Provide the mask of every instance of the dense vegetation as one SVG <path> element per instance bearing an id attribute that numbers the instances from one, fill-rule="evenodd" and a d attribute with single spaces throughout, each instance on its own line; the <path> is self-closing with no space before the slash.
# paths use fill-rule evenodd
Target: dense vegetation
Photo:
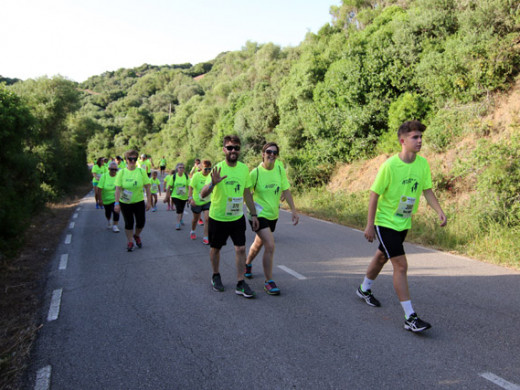
<path id="1" fill-rule="evenodd" d="M 61 78 L 30 80 L 2 88 L 1 115 L 12 106 L 14 120 L 1 128 L 13 144 L 20 143 L 28 165 L 23 172 L 34 171 L 41 186 L 31 186 L 33 196 L 40 200 L 48 200 L 84 176 L 84 162 L 100 156 L 114 156 L 132 148 L 151 155 L 156 163 L 164 154 L 172 167 L 178 160 L 189 164 L 196 157 L 219 159 L 222 135 L 229 133 L 239 134 L 245 146 L 242 158 L 249 165 L 257 164 L 261 147 L 266 140 L 278 142 L 293 181 L 301 190 L 320 186 L 327 182 L 337 164 L 366 158 L 396 149 L 395 130 L 402 120 L 414 118 L 422 120 L 429 126 L 428 141 L 437 151 L 444 151 L 471 129 L 470 119 L 484 113 L 481 103 L 492 92 L 510 87 L 520 68 L 520 6 L 516 0 L 344 0 L 341 6 L 331 8 L 332 21 L 315 34 L 309 33 L 298 47 L 282 48 L 270 43 L 262 44 L 247 42 L 241 50 L 223 53 L 208 63 L 165 66 L 144 65 L 134 69 L 122 69 L 92 77 L 80 85 Z M 493 218 L 503 218 L 499 211 L 516 204 L 515 217 L 507 216 L 508 223 L 519 224 L 517 165 L 486 164 L 493 156 L 509 150 L 505 145 L 483 146 L 474 158 L 482 173 L 478 185 L 488 189 Z M 435 177 L 441 184 L 450 178 Z M 11 148 L 10 143 L 4 141 L 1 148 Z"/>

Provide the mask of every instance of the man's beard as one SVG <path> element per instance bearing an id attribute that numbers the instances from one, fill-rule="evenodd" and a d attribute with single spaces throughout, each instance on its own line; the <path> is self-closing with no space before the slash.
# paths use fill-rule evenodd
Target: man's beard
<path id="1" fill-rule="evenodd" d="M 230 153 L 226 155 L 226 161 L 229 162 L 233 163 L 237 161 L 238 159 L 238 154 L 236 153 Z"/>

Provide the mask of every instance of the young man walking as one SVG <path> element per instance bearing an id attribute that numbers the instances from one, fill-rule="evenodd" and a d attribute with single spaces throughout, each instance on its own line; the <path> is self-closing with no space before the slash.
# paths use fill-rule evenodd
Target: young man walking
<path id="1" fill-rule="evenodd" d="M 225 245 L 229 236 L 232 240 L 235 248 L 235 256 L 237 276 L 236 294 L 249 298 L 253 298 L 255 294 L 244 280 L 243 271 L 245 267 L 246 255 L 245 249 L 246 235 L 246 223 L 243 211 L 243 203 L 245 202 L 252 216 L 252 227 L 255 232 L 258 228 L 259 224 L 252 196 L 250 190 L 252 186 L 248 167 L 244 164 L 238 161 L 240 150 L 240 139 L 236 136 L 225 136 L 223 144 L 223 151 L 225 155 L 225 160 L 217 164 L 212 170 L 210 183 L 202 188 L 200 195 L 203 199 L 212 193 L 211 204 L 209 215 L 209 226 L 210 260 L 213 268 L 212 285 L 214 290 L 221 292 L 225 290 L 219 273 L 220 253 L 221 247 Z"/>
<path id="2" fill-rule="evenodd" d="M 388 159 L 381 167 L 371 188 L 368 211 L 367 224 L 364 234 L 368 241 L 372 242 L 377 234 L 380 244 L 368 267 L 364 280 L 357 291 L 357 295 L 369 305 L 379 307 L 380 303 L 371 292 L 372 285 L 385 264 L 389 259 L 393 267 L 393 285 L 405 314 L 404 328 L 413 332 L 421 332 L 432 326 L 418 317 L 412 305 L 408 288 L 407 273 L 408 264 L 403 245 L 407 233 L 411 226 L 411 217 L 417 210 L 420 196 L 422 192 L 428 203 L 437 213 L 442 227 L 446 225 L 447 219 L 432 189 L 432 184 L 430 168 L 426 160 L 418 154 L 422 146 L 422 136 L 426 128 L 421 122 L 414 120 L 405 122 L 399 127 L 398 136 L 402 149 L 400 153 Z"/>

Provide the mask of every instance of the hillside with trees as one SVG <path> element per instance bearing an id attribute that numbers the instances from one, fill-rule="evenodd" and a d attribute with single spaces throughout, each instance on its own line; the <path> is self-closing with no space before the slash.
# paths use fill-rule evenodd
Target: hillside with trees
<path id="1" fill-rule="evenodd" d="M 426 142 L 432 153 L 445 153 L 471 133 L 483 138 L 493 132 L 482 121 L 493 107 L 492 95 L 512 88 L 520 68 L 520 5 L 515 0 L 343 0 L 342 5 L 331 7 L 332 20 L 317 33 L 308 33 L 300 46 L 284 48 L 268 43 L 246 42 L 242 50 L 222 53 L 208 63 L 159 66 L 145 64 L 137 68 L 108 71 L 78 84 L 59 77 L 22 81 L 12 80 L 0 88 L 2 96 L 2 156 L 7 156 L 0 173 L 8 181 L 19 171 L 18 161 L 24 161 L 24 171 L 30 171 L 29 181 L 4 199 L 4 204 L 13 204 L 15 195 L 28 193 L 36 203 L 51 200 L 88 175 L 85 165 L 98 157 L 121 155 L 131 147 L 149 155 L 156 161 L 164 154 L 172 167 L 179 160 L 189 164 L 197 157 L 217 160 L 222 158 L 220 147 L 223 134 L 237 133 L 244 143 L 243 161 L 252 167 L 257 164 L 262 145 L 267 141 L 278 142 L 292 182 L 300 193 L 323 191 L 337 167 L 394 152 L 398 146 L 395 135 L 398 124 L 407 119 L 419 119 L 427 125 Z M 479 227 L 485 228 L 490 220 L 518 229 L 520 223 L 518 152 L 518 131 L 506 140 L 482 144 L 467 156 L 468 160 L 435 176 L 436 187 L 447 195 L 455 178 L 460 181 L 478 169 L 474 185 L 482 189 L 482 196 L 473 201 L 486 205 L 477 216 Z M 14 208 L 1 213 L 19 213 L 22 220 L 28 212 Z M 15 236 L 16 232 L 2 231 L 3 235 Z"/>

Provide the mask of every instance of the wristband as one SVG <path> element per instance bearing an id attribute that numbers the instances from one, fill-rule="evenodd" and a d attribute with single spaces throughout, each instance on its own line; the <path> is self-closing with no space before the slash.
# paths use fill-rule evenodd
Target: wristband
<path id="1" fill-rule="evenodd" d="M 119 202 L 115 202 L 114 205 L 119 205 Z"/>
<path id="2" fill-rule="evenodd" d="M 213 182 L 210 183 L 208 188 L 210 189 L 213 188 L 214 184 L 213 186 Z"/>
<path id="3" fill-rule="evenodd" d="M 257 214 L 251 214 L 251 217 L 257 217 Z"/>

